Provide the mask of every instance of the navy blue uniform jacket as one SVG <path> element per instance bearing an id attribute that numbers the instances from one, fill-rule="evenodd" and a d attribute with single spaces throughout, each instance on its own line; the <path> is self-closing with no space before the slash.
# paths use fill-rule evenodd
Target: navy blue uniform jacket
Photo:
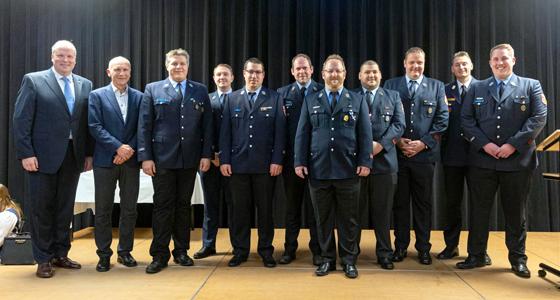
<path id="1" fill-rule="evenodd" d="M 169 80 L 169 78 L 158 82 L 151 83 L 146 86 L 140 109 L 138 129 L 138 161 L 155 160 L 156 166 L 169 169 L 192 168 L 198 168 L 201 158 L 212 158 L 212 114 L 210 102 L 206 86 L 188 79 L 184 97 L 181 99 Z"/>
<path id="2" fill-rule="evenodd" d="M 295 149 L 294 166 L 307 166 L 310 178 L 322 180 L 331 179 L 347 179 L 357 177 L 356 171 L 358 166 L 372 167 L 372 132 L 368 108 L 366 103 L 362 96 L 344 88 L 333 112 L 331 112 L 327 94 L 324 90 L 308 95 L 305 99 L 302 108 L 295 141 Z"/>
<path id="3" fill-rule="evenodd" d="M 230 164 L 232 168 L 232 173 L 241 174 L 264 174 L 269 173 L 271 164 L 282 165 L 285 153 L 286 131 L 286 123 L 282 108 L 282 102 L 275 91 L 262 87 L 251 109 L 249 105 L 249 99 L 244 88 L 235 91 L 228 95 L 226 102 L 224 106 L 222 123 L 220 133 L 220 164 Z"/>
<path id="4" fill-rule="evenodd" d="M 449 119 L 449 125 L 447 131 L 442 135 L 441 152 L 442 163 L 445 165 L 450 166 L 460 167 L 468 165 L 468 155 L 469 143 L 464 136 L 461 126 L 461 112 L 464 99 L 460 97 L 461 92 L 456 80 L 453 81 L 445 86 L 445 91 L 448 103 Z M 472 78 L 469 88 L 479 80 Z"/>
<path id="5" fill-rule="evenodd" d="M 125 164 L 131 166 L 139 166 L 136 153 L 137 152 L 137 131 L 139 107 L 142 100 L 142 93 L 135 89 L 128 87 L 128 99 L 127 116 L 126 121 L 123 119 L 121 111 L 111 84 L 93 91 L 89 94 L 89 116 L 88 120 L 90 133 L 95 141 L 95 148 L 93 158 L 93 167 L 110 167 L 117 166 L 112 163 L 118 148 L 124 144 L 131 146 L 134 149 L 135 153 Z"/>
<path id="6" fill-rule="evenodd" d="M 373 102 L 369 107 L 369 115 L 372 128 L 372 135 L 373 141 L 380 143 L 383 147 L 382 151 L 373 157 L 372 170 L 372 174 L 387 174 L 396 173 L 398 169 L 397 153 L 395 143 L 402 135 L 406 126 L 403 106 L 399 94 L 395 91 L 387 90 L 379 87 L 377 91 Z M 355 91 L 362 95 L 367 104 L 367 100 L 361 87 Z"/>
<path id="7" fill-rule="evenodd" d="M 277 90 L 283 102 L 287 125 L 287 132 L 286 153 L 284 166 L 287 168 L 293 168 L 294 146 L 295 137 L 300 116 L 302 104 L 304 100 L 300 93 L 299 88 L 296 82 L 292 83 L 292 84 L 282 87 Z M 309 95 L 320 90 L 324 89 L 324 86 L 312 80 L 306 95 Z"/>
<path id="8" fill-rule="evenodd" d="M 48 70 L 26 74 L 17 95 L 13 119 L 15 145 L 17 158 L 22 159 L 35 156 L 38 160 L 39 172 L 50 174 L 56 173 L 64 160 L 68 146 L 70 131 L 72 132 L 74 154 L 76 159 L 76 166 L 79 170 L 83 170 L 85 157 L 93 155 L 93 140 L 88 131 L 88 96 L 92 87 L 91 81 L 80 76 L 72 74 L 75 91 L 75 102 L 73 111 L 71 115 L 62 91 L 52 70 Z"/>
<path id="9" fill-rule="evenodd" d="M 418 86 L 413 98 L 411 99 L 408 89 L 405 76 L 389 79 L 384 85 L 384 88 L 399 92 L 405 113 L 406 123 L 406 128 L 402 137 L 414 140 L 420 140 L 429 148 L 410 158 L 404 156 L 400 150 L 398 150 L 399 159 L 406 161 L 425 163 L 432 163 L 438 160 L 439 140 L 441 136 L 447 128 L 449 115 L 445 94 L 444 84 L 440 81 L 424 76 L 422 81 Z"/>
<path id="10" fill-rule="evenodd" d="M 501 171 L 517 171 L 525 169 L 535 169 L 537 165 L 537 159 L 535 151 L 536 146 L 535 139 L 546 124 L 547 107 L 546 100 L 539 81 L 532 79 L 520 77 L 513 74 L 509 82 L 505 87 L 502 97 L 498 97 L 497 87 L 494 77 L 475 83 L 468 91 L 462 110 L 462 125 L 465 135 L 471 143 L 469 154 L 469 163 L 473 166 Z M 486 153 L 482 147 L 490 142 L 499 146 L 508 143 L 517 149 L 510 157 L 504 159 L 496 159 Z"/>

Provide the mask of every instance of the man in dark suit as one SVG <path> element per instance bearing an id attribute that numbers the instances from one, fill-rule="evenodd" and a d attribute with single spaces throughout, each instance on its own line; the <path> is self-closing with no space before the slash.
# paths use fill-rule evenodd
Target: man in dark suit
<path id="1" fill-rule="evenodd" d="M 201 259 L 216 254 L 216 236 L 217 236 L 220 214 L 220 204 L 225 202 L 228 207 L 231 203 L 231 194 L 229 190 L 229 178 L 221 175 L 219 168 L 220 163 L 219 158 L 219 138 L 222 116 L 222 112 L 226 97 L 232 92 L 232 83 L 234 79 L 233 72 L 231 66 L 227 64 L 218 64 L 213 71 L 213 77 L 217 90 L 209 95 L 212 108 L 214 135 L 212 144 L 213 158 L 209 170 L 201 174 L 204 196 L 204 217 L 202 229 L 202 248 L 194 254 L 194 259 Z"/>
<path id="2" fill-rule="evenodd" d="M 142 168 L 145 174 L 151 176 L 154 188 L 154 207 L 152 223 L 154 237 L 149 251 L 154 260 L 146 267 L 146 273 L 157 273 L 167 266 L 170 258 L 169 243 L 172 236 L 174 242 L 173 259 L 175 263 L 184 266 L 192 266 L 193 262 L 187 253 L 190 241 L 191 211 L 190 203 L 198 168 L 202 172 L 209 170 L 212 153 L 212 111 L 206 86 L 187 79 L 189 63 L 189 55 L 184 49 L 175 49 L 166 53 L 166 67 L 169 75 L 168 79 L 148 84 L 146 87 L 140 108 L 138 130 L 138 160 L 142 162 Z"/>
<path id="3" fill-rule="evenodd" d="M 276 267 L 276 262 L 273 257 L 274 248 L 272 244 L 274 233 L 274 227 L 272 209 L 275 177 L 281 174 L 285 151 L 285 120 L 282 109 L 282 104 L 277 93 L 262 86 L 265 74 L 263 62 L 256 58 L 250 58 L 244 64 L 244 74 L 245 87 L 232 93 L 226 100 L 224 105 L 222 125 L 220 132 L 220 168 L 223 175 L 230 178 L 230 186 L 232 203 L 231 207 L 230 233 L 233 249 L 233 256 L 227 265 L 235 267 L 246 261 L 250 250 L 250 245 L 252 210 L 253 204 L 257 207 L 258 243 L 258 252 L 262 259 L 265 267 Z"/>
<path id="4" fill-rule="evenodd" d="M 80 173 L 91 169 L 93 147 L 87 124 L 88 108 L 88 96 L 93 84 L 88 80 L 72 73 L 76 60 L 76 48 L 71 42 L 64 40 L 56 42 L 52 47 L 52 68 L 44 71 L 26 74 L 17 95 L 13 121 L 17 158 L 21 160 L 23 168 L 27 171 L 28 187 L 26 201 L 27 216 L 30 221 L 34 258 L 38 264 L 36 275 L 42 278 L 51 278 L 54 274 L 53 265 L 62 268 L 79 269 L 82 265 L 68 258 L 70 246 L 70 225 L 72 218 L 76 191 Z"/>
<path id="5" fill-rule="evenodd" d="M 135 154 L 137 147 L 137 131 L 139 107 L 142 99 L 142 93 L 128 86 L 131 73 L 131 65 L 128 59 L 119 56 L 110 60 L 107 71 L 107 76 L 112 79 L 109 85 L 91 92 L 89 98 L 89 121 L 90 133 L 96 142 L 93 159 L 95 190 L 95 239 L 99 261 L 95 269 L 100 272 L 107 272 L 110 268 L 110 258 L 113 253 L 111 249 L 112 237 L 112 211 L 116 184 L 119 183 L 120 210 L 119 227 L 118 262 L 128 267 L 135 267 L 137 263 L 130 253 L 133 249 L 134 235 L 134 229 L 137 215 L 136 206 L 139 190 L 139 164 Z"/>
<path id="6" fill-rule="evenodd" d="M 357 240 L 360 229 L 358 219 L 360 181 L 358 176 L 369 176 L 372 154 L 372 133 L 367 104 L 361 96 L 344 88 L 346 73 L 343 59 L 338 55 L 329 55 L 323 65 L 322 75 L 325 82 L 325 89 L 306 97 L 303 104 L 296 135 L 294 163 L 296 174 L 302 178 L 309 176 L 309 186 L 317 227 L 318 240 L 321 250 L 322 262 L 315 272 L 317 276 L 323 276 L 336 269 L 336 252 L 334 230 L 336 222 L 338 236 L 339 254 L 345 275 L 349 278 L 356 278 L 358 274 L 356 263 L 358 252 Z"/>
<path id="7" fill-rule="evenodd" d="M 313 264 L 318 266 L 321 262 L 320 249 L 317 239 L 316 227 L 306 179 L 302 179 L 295 174 L 293 166 L 294 142 L 302 105 L 305 97 L 318 91 L 324 89 L 323 85 L 316 82 L 312 79 L 313 67 L 309 56 L 299 53 L 292 60 L 291 72 L 296 82 L 277 89 L 283 102 L 287 123 L 287 134 L 286 153 L 283 172 L 282 173 L 286 198 L 285 233 L 284 252 L 278 263 L 282 264 L 288 264 L 296 258 L 296 251 L 298 247 L 298 237 L 302 221 L 301 214 L 303 205 L 305 214 L 304 219 L 309 228 L 310 234 L 309 247 L 313 255 Z"/>
<path id="8" fill-rule="evenodd" d="M 474 84 L 467 93 L 461 113 L 462 126 L 465 135 L 471 143 L 469 151 L 470 217 L 468 245 L 468 258 L 463 262 L 457 263 L 457 268 L 466 269 L 486 266 L 484 255 L 487 247 L 489 219 L 496 192 L 499 188 L 502 207 L 505 219 L 505 241 L 509 252 L 508 257 L 513 272 L 518 276 L 525 278 L 530 277 L 525 250 L 526 235 L 527 201 L 532 175 L 538 164 L 535 149 L 535 139 L 546 124 L 547 102 L 539 81 L 518 76 L 512 72 L 516 61 L 513 47 L 508 44 L 499 44 L 491 49 L 489 64 L 494 76 Z"/>
<path id="9" fill-rule="evenodd" d="M 413 226 L 416 237 L 415 247 L 418 252 L 419 263 L 428 265 L 432 263 L 430 252 L 431 246 L 430 239 L 432 208 L 432 187 L 435 162 L 438 158 L 440 136 L 447 129 L 448 121 L 448 111 L 443 83 L 437 80 L 429 78 L 424 75 L 425 54 L 421 48 L 413 47 L 406 51 L 403 64 L 407 75 L 388 80 L 383 87 L 399 92 L 404 107 L 406 122 L 406 126 L 404 134 L 397 144 L 398 150 L 398 187 L 395 197 L 394 209 L 395 247 L 393 255 L 393 261 L 400 262 L 407 256 L 407 251 L 410 241 L 410 205 L 412 199 Z"/>
<path id="10" fill-rule="evenodd" d="M 460 51 L 454 54 L 452 62 L 451 70 L 456 80 L 450 83 L 445 86 L 445 91 L 448 103 L 449 117 L 449 125 L 447 131 L 442 135 L 441 154 L 443 166 L 446 198 L 445 207 L 446 222 L 444 229 L 444 237 L 446 245 L 445 249 L 437 255 L 437 259 L 450 259 L 459 255 L 458 246 L 462 226 L 461 213 L 461 206 L 466 177 L 468 172 L 468 151 L 469 143 L 464 137 L 461 127 L 461 122 L 460 118 L 463 101 L 470 86 L 479 81 L 472 77 L 473 64 L 468 53 L 464 51 Z M 487 253 L 485 256 L 486 264 L 490 265 L 491 261 Z"/>
<path id="11" fill-rule="evenodd" d="M 404 132 L 405 120 L 402 102 L 397 92 L 380 88 L 382 74 L 377 62 L 369 60 L 361 64 L 359 75 L 361 86 L 356 92 L 362 95 L 366 101 L 369 111 L 369 118 L 372 128 L 372 136 L 373 158 L 372 169 L 368 177 L 361 177 L 360 198 L 360 225 L 373 223 L 376 239 L 376 249 L 377 263 L 384 269 L 393 269 L 391 240 L 390 239 L 391 214 L 393 206 L 393 199 L 397 182 L 398 163 L 395 144 Z M 358 238 L 359 245 L 361 234 Z"/>

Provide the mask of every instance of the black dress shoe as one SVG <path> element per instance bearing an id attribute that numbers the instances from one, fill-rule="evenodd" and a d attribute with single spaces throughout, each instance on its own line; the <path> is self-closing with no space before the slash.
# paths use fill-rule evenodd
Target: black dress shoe
<path id="1" fill-rule="evenodd" d="M 37 268 L 36 275 L 37 277 L 42 278 L 50 278 L 54 276 L 54 269 L 50 261 L 46 263 L 39 263 Z"/>
<path id="2" fill-rule="evenodd" d="M 96 266 L 96 271 L 101 272 L 106 272 L 110 270 L 110 258 L 108 257 L 101 257 L 99 260 L 97 265 Z"/>
<path id="3" fill-rule="evenodd" d="M 526 264 L 527 263 L 519 262 L 521 263 L 514 264 L 513 263 L 511 268 L 515 275 L 516 275 L 523 278 L 530 278 L 531 276 L 530 270 L 528 268 Z"/>
<path id="4" fill-rule="evenodd" d="M 323 276 L 328 275 L 330 271 L 332 271 L 336 270 L 336 266 L 334 262 L 324 262 L 316 269 L 315 274 L 318 276 Z"/>
<path id="5" fill-rule="evenodd" d="M 378 258 L 378 263 L 383 269 L 390 270 L 394 269 L 394 265 L 390 258 L 386 257 L 382 257 L 384 258 Z"/>
<path id="6" fill-rule="evenodd" d="M 216 254 L 216 252 L 215 248 L 208 247 L 204 247 L 204 245 L 199 251 L 194 254 L 194 259 L 202 259 Z"/>
<path id="7" fill-rule="evenodd" d="M 481 259 L 472 255 L 469 255 L 466 260 L 462 262 L 458 262 L 456 265 L 457 268 L 462 269 L 471 269 L 475 268 L 484 267 L 486 264 L 484 259 Z"/>
<path id="8" fill-rule="evenodd" d="M 353 279 L 358 277 L 358 271 L 355 265 L 344 265 L 343 268 L 344 272 L 346 277 L 349 278 Z"/>
<path id="9" fill-rule="evenodd" d="M 242 263 L 247 261 L 247 258 L 245 257 L 238 256 L 234 255 L 228 263 L 228 266 L 231 267 L 236 267 L 240 265 Z"/>
<path id="10" fill-rule="evenodd" d="M 290 264 L 294 259 L 295 261 L 295 255 L 284 254 L 279 260 L 278 263 L 281 264 Z"/>
<path id="11" fill-rule="evenodd" d="M 445 249 L 436 256 L 436 258 L 441 260 L 450 259 L 459 255 L 459 252 L 457 247 L 453 247 L 453 248 L 446 247 Z"/>
<path id="12" fill-rule="evenodd" d="M 146 268 L 146 273 L 150 274 L 154 274 L 159 272 L 168 266 L 168 264 L 169 263 L 158 260 L 153 260 Z"/>
<path id="13" fill-rule="evenodd" d="M 432 263 L 432 259 L 430 253 L 427 251 L 420 251 L 422 252 L 418 252 L 418 259 L 420 264 L 429 265 L 433 264 Z"/>
<path id="14" fill-rule="evenodd" d="M 186 254 L 181 254 L 173 259 L 174 262 L 182 266 L 193 266 L 194 264 L 193 260 L 185 253 Z"/>
<path id="15" fill-rule="evenodd" d="M 406 249 L 402 249 L 396 248 L 394 252 L 393 251 L 392 261 L 395 262 L 399 262 L 403 261 L 404 258 L 407 257 L 407 251 Z"/>
<path id="16" fill-rule="evenodd" d="M 313 265 L 318 266 L 320 266 L 321 265 L 323 261 L 322 257 L 318 254 L 314 254 L 313 257 Z"/>
<path id="17" fill-rule="evenodd" d="M 117 262 L 127 267 L 136 267 L 137 265 L 137 261 L 133 258 L 131 254 L 124 254 L 122 255 L 118 255 Z"/>
<path id="18" fill-rule="evenodd" d="M 69 257 L 60 257 L 58 258 L 54 258 L 52 259 L 52 263 L 53 265 L 61 268 L 70 269 L 81 269 L 81 264 L 68 258 Z"/>
<path id="19" fill-rule="evenodd" d="M 262 256 L 263 263 L 265 267 L 270 268 L 276 267 L 277 263 L 276 262 L 272 256 L 264 256 L 263 258 Z"/>
<path id="20" fill-rule="evenodd" d="M 492 261 L 488 254 L 486 253 L 484 258 L 485 262 L 485 265 L 488 266 L 492 265 Z"/>

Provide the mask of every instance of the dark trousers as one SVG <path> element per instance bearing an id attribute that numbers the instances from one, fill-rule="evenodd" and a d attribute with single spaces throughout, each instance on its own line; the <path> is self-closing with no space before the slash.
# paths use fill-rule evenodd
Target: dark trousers
<path id="1" fill-rule="evenodd" d="M 462 225 L 461 208 L 465 185 L 465 181 L 468 171 L 468 166 L 444 166 L 444 178 L 446 197 L 445 208 L 446 222 L 444 228 L 444 236 L 446 247 L 453 248 L 458 247 Z"/>
<path id="2" fill-rule="evenodd" d="M 197 168 L 185 169 L 170 169 L 156 168 L 156 174 L 152 179 L 154 190 L 153 200 L 154 204 L 152 221 L 153 233 L 153 239 L 150 248 L 150 254 L 155 260 L 168 261 L 170 257 L 169 244 L 172 236 L 174 243 L 173 257 L 177 257 L 181 254 L 185 254 L 189 248 L 191 220 L 191 199 L 193 192 L 196 176 Z"/>
<path id="3" fill-rule="evenodd" d="M 28 194 L 26 198 L 28 220 L 30 221 L 34 260 L 38 263 L 44 263 L 48 262 L 53 258 L 66 257 L 70 248 L 70 237 L 71 231 L 70 226 L 72 219 L 77 186 L 81 170 L 77 169 L 75 155 L 74 157 L 72 143 L 70 141 L 65 157 L 59 170 L 54 174 L 47 174 L 39 172 L 28 172 Z"/>
<path id="4" fill-rule="evenodd" d="M 324 262 L 336 262 L 336 252 L 334 230 L 336 224 L 338 235 L 338 249 L 342 264 L 355 264 L 357 259 L 358 251 L 358 237 L 360 229 L 359 227 L 358 218 L 360 184 L 359 177 L 354 178 L 333 180 L 321 180 L 309 179 L 309 186 L 317 227 L 318 240 L 321 250 L 321 255 Z"/>
<path id="5" fill-rule="evenodd" d="M 250 248 L 251 225 L 253 206 L 256 206 L 257 214 L 258 240 L 258 253 L 261 257 L 272 256 L 274 249 L 272 243 L 274 236 L 274 228 L 272 208 L 272 203 L 275 185 L 275 178 L 267 174 L 232 174 L 230 182 L 231 198 L 232 198 L 230 228 L 230 233 L 234 255 L 246 258 L 249 254 Z"/>
<path id="6" fill-rule="evenodd" d="M 434 171 L 434 163 L 418 163 L 399 160 L 398 183 L 398 188 L 395 194 L 395 202 L 393 207 L 395 235 L 395 248 L 400 249 L 407 249 L 410 243 L 410 227 L 411 204 L 412 202 L 413 223 L 416 239 L 415 247 L 418 251 L 427 252 L 431 250 L 430 236 L 432 208 L 432 187 Z"/>
<path id="7" fill-rule="evenodd" d="M 293 168 L 288 168 L 283 171 L 284 186 L 286 195 L 285 235 L 284 254 L 294 256 L 298 247 L 298 238 L 302 222 L 302 207 L 305 214 L 304 219 L 309 228 L 310 234 L 309 248 L 314 255 L 320 255 L 320 249 L 317 237 L 317 230 L 311 202 L 307 180 L 297 176 Z"/>
<path id="8" fill-rule="evenodd" d="M 469 173 L 470 195 L 469 199 L 470 213 L 469 219 L 470 223 L 470 227 L 468 241 L 468 254 L 477 257 L 483 257 L 486 250 L 489 232 L 489 220 L 491 211 L 494 201 L 496 192 L 499 187 L 502 207 L 505 219 L 506 246 L 509 252 L 508 258 L 510 263 L 514 264 L 527 261 L 527 257 L 525 254 L 525 246 L 527 229 L 526 220 L 527 212 L 526 207 L 528 194 L 530 187 L 532 175 L 532 171 L 528 170 L 508 172 L 474 167 L 469 167 Z"/>
<path id="9" fill-rule="evenodd" d="M 202 228 L 202 238 L 204 247 L 215 248 L 220 216 L 220 207 L 227 209 L 229 213 L 229 207 L 231 204 L 231 194 L 229 188 L 229 178 L 221 175 L 219 167 L 217 167 L 212 164 L 207 172 L 201 173 L 202 184 L 204 193 L 204 216 Z M 228 213 L 228 223 L 230 218 Z M 226 206 L 221 205 L 225 202 Z"/>
<path id="10" fill-rule="evenodd" d="M 97 255 L 100 257 L 110 257 L 113 253 L 111 248 L 112 238 L 112 214 L 115 190 L 118 181 L 120 204 L 119 229 L 119 243 L 117 249 L 118 255 L 123 255 L 130 254 L 133 248 L 135 222 L 136 224 L 137 211 L 136 207 L 139 190 L 139 168 L 123 165 L 105 168 L 101 167 L 95 167 L 93 171 L 94 175 L 95 191 L 95 240 L 97 248 Z"/>
<path id="11" fill-rule="evenodd" d="M 360 177 L 360 205 L 359 207 L 361 228 L 368 223 L 373 225 L 376 238 L 376 254 L 377 258 L 391 258 L 392 254 L 391 240 L 390 237 L 391 215 L 393 207 L 393 200 L 395 192 L 395 188 L 397 183 L 397 174 L 372 174 L 367 177 Z M 358 238 L 358 245 L 360 244 L 361 236 L 361 229 Z"/>

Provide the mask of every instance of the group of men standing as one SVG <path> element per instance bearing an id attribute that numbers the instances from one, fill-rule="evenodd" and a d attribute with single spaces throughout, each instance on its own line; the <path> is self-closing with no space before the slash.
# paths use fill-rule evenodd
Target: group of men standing
<path id="1" fill-rule="evenodd" d="M 258 252 L 266 268 L 294 261 L 302 219 L 310 226 L 310 248 L 318 277 L 336 269 L 337 251 L 345 276 L 356 279 L 361 227 L 372 223 L 375 230 L 377 263 L 386 270 L 407 257 L 412 217 L 419 263 L 432 264 L 430 238 L 432 211 L 432 191 L 435 162 L 442 158 L 445 175 L 447 225 L 444 232 L 446 247 L 436 258 L 449 259 L 456 256 L 462 222 L 460 208 L 466 179 L 470 196 L 468 257 L 457 268 L 474 268 L 492 264 L 486 252 L 489 216 L 496 190 L 500 188 L 506 223 L 506 241 L 513 272 L 522 277 L 530 277 L 525 252 L 526 224 L 526 203 L 532 171 L 536 168 L 535 139 L 546 122 L 546 100 L 538 81 L 514 75 L 514 49 L 506 43 L 495 46 L 489 53 L 493 76 L 481 82 L 471 77 L 472 63 L 466 51 L 455 53 L 451 68 L 456 80 L 447 85 L 423 75 L 426 55 L 421 48 L 411 47 L 404 56 L 405 76 L 390 79 L 381 87 L 382 72 L 378 63 L 369 59 L 361 65 L 359 75 L 361 87 L 353 91 L 345 87 L 346 69 L 342 56 L 328 55 L 321 69 L 324 86 L 312 80 L 313 66 L 307 54 L 297 54 L 292 60 L 291 72 L 296 81 L 275 91 L 264 87 L 265 65 L 257 58 L 249 58 L 243 65 L 244 88 L 232 91 L 233 71 L 228 64 L 218 64 L 212 74 L 218 90 L 209 95 L 206 86 L 188 79 L 189 54 L 181 48 L 166 53 L 167 78 L 147 85 L 143 94 L 128 86 L 132 66 L 124 56 L 111 59 L 107 71 L 111 84 L 91 92 L 92 82 L 72 73 L 76 60 L 76 49 L 70 41 L 59 41 L 52 46 L 52 69 L 25 75 L 17 98 L 14 116 L 14 133 L 18 157 L 29 176 L 28 213 L 30 220 L 38 277 L 52 278 L 55 267 L 78 269 L 82 266 L 68 257 L 72 211 L 80 171 L 94 169 L 96 214 L 95 238 L 99 260 L 96 271 L 110 271 L 111 217 L 115 186 L 119 183 L 121 204 L 118 253 L 118 262 L 130 268 L 138 265 L 132 254 L 140 169 L 152 178 L 154 190 L 153 233 L 150 255 L 154 258 L 145 271 L 156 274 L 166 267 L 172 255 L 176 265 L 193 266 L 193 261 L 188 255 L 190 236 L 190 202 L 197 172 L 201 172 L 205 196 L 203 246 L 193 257 L 198 260 L 216 253 L 216 238 L 221 201 L 226 202 L 233 256 L 227 265 L 237 267 L 248 259 L 253 206 L 257 210 Z M 284 252 L 277 262 L 273 256 L 273 200 L 277 176 L 283 176 L 286 204 Z M 394 250 L 390 236 L 391 216 L 395 230 Z M 168 249 L 172 238 L 174 251 Z"/>

